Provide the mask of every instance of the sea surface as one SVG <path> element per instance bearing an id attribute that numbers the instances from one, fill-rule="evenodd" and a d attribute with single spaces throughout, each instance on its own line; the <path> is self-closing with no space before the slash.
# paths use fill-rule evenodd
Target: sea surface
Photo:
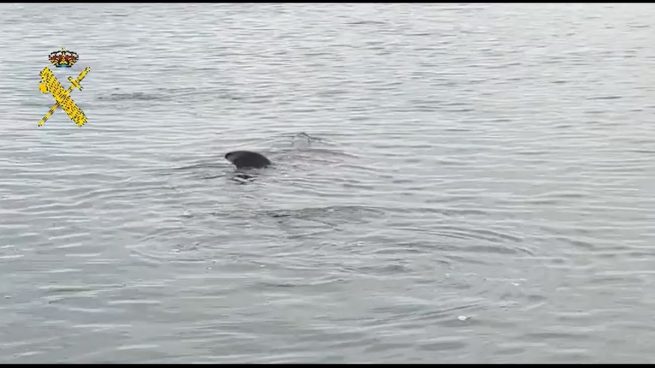
<path id="1" fill-rule="evenodd" d="M 2 3 L 0 15 L 0 363 L 655 363 L 655 4 L 259 3 L 86 3 Z M 52 95 L 39 92 L 39 72 L 48 65 L 66 88 L 85 66 L 92 69 L 71 97 L 88 117 L 88 124 L 78 128 L 60 108 L 41 128 L 36 124 L 54 102 Z M 238 148 L 263 152 L 274 164 L 270 168 L 239 173 L 223 156 Z M 47 55 L 62 48 L 77 52 L 80 60 L 70 69 L 50 66 Z"/>

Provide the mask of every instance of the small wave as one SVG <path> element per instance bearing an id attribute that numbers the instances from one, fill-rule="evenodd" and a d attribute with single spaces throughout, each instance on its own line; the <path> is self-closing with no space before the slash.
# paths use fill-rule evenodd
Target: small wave
<path id="1" fill-rule="evenodd" d="M 609 95 L 611 96 L 594 96 L 586 98 L 589 100 L 611 100 L 620 99 L 623 97 L 621 96 L 615 96 Z"/>
<path id="2" fill-rule="evenodd" d="M 388 23 L 383 21 L 367 20 L 360 20 L 358 21 L 354 21 L 345 23 L 348 25 L 387 25 Z"/>
<path id="3" fill-rule="evenodd" d="M 362 206 L 329 206 L 325 207 L 320 207 L 293 209 L 286 209 L 263 211 L 258 213 L 256 217 L 263 217 L 262 222 L 270 222 L 272 219 L 274 227 L 282 231 L 287 239 L 314 239 L 324 238 L 327 233 L 346 230 L 354 226 L 370 223 L 384 214 L 382 210 L 374 208 Z"/>
<path id="4" fill-rule="evenodd" d="M 98 97 L 99 100 L 112 101 L 132 101 L 134 100 L 139 101 L 165 100 L 167 97 L 163 95 L 151 94 L 140 92 L 136 92 L 132 93 L 116 93 L 110 94 L 106 96 L 102 96 Z"/>
<path id="5" fill-rule="evenodd" d="M 329 224 L 335 224 L 346 222 L 355 222 L 362 223 L 367 222 L 367 218 L 381 216 L 386 212 L 381 209 L 372 207 L 360 206 L 329 206 L 325 207 L 321 207 L 293 209 L 286 209 L 267 211 L 262 213 L 272 218 L 285 218 L 306 220 L 311 219 L 317 220 Z"/>

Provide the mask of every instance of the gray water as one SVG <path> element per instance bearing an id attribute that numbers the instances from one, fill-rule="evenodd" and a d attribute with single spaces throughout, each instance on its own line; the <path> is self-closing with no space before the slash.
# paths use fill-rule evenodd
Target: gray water
<path id="1" fill-rule="evenodd" d="M 0 113 L 0 362 L 260 363 L 455 362 L 655 362 L 655 189 L 655 53 L 654 4 L 106 4 L 1 4 Z M 92 70 L 72 96 L 90 120 L 77 128 L 60 109 L 41 129 L 36 123 L 53 103 L 52 95 L 39 93 L 39 70 L 49 65 L 47 55 L 63 47 L 78 52 L 80 60 L 71 70 L 52 68 L 63 83 L 89 65 Z M 241 175 L 222 155 L 236 149 L 258 150 L 270 158 L 275 166 Z"/>

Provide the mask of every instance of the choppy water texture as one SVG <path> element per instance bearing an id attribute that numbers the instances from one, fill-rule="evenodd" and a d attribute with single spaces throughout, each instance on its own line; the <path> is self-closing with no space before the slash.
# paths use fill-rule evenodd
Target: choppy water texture
<path id="1" fill-rule="evenodd" d="M 3 37 L 0 70 L 0 362 L 219 362 L 489 362 L 655 362 L 655 198 L 655 68 L 654 4 L 104 4 L 0 4 L 0 27 Z M 47 55 L 62 46 L 78 52 L 81 60 L 70 70 L 55 70 L 62 81 L 89 65 L 92 69 L 73 97 L 89 117 L 89 124 L 79 129 L 59 110 L 42 129 L 35 124 L 54 101 L 38 91 L 39 70 L 48 64 Z M 271 158 L 275 166 L 240 176 L 222 155 L 236 149 L 258 150 Z"/>

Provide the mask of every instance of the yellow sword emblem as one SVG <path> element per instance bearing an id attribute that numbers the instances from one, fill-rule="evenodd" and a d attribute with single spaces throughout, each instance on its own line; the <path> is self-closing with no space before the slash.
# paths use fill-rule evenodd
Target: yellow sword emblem
<path id="1" fill-rule="evenodd" d="M 60 106 L 74 122 L 79 126 L 84 125 L 87 121 L 85 114 L 75 103 L 70 97 L 70 94 L 74 88 L 82 90 L 81 82 L 90 70 L 90 67 L 85 68 L 76 79 L 68 77 L 71 84 L 68 89 L 64 89 L 51 70 L 46 66 L 40 73 L 42 81 L 39 86 L 40 92 L 45 93 L 50 92 L 54 97 L 56 102 L 38 123 L 38 126 L 43 126 L 56 110 Z"/>

